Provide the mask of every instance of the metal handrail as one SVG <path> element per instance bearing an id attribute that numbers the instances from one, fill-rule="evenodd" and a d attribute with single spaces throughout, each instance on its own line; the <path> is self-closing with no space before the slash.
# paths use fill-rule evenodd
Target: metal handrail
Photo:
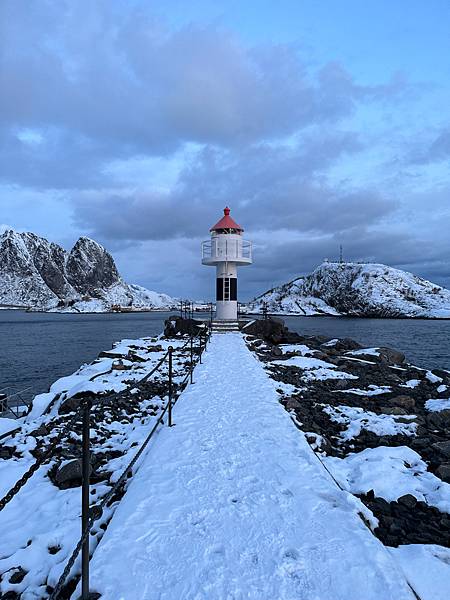
<path id="1" fill-rule="evenodd" d="M 48 600 L 57 600 L 78 555 L 82 551 L 82 572 L 81 576 L 82 586 L 81 600 L 88 600 L 90 595 L 89 586 L 89 534 L 95 522 L 102 516 L 104 508 L 117 490 L 127 478 L 133 467 L 158 428 L 163 423 L 164 416 L 168 413 L 168 426 L 172 427 L 172 409 L 190 379 L 192 384 L 193 362 L 193 339 L 200 338 L 198 363 L 201 363 L 202 354 L 211 338 L 211 332 L 209 328 L 204 337 L 204 346 L 202 342 L 203 333 L 201 330 L 195 337 L 191 334 L 188 341 L 179 350 L 184 350 L 190 344 L 191 359 L 188 372 L 179 385 L 180 391 L 174 397 L 173 380 L 173 368 L 172 355 L 175 348 L 171 346 L 145 380 L 159 369 L 168 357 L 169 366 L 168 377 L 169 386 L 168 401 L 156 421 L 151 430 L 139 449 L 121 475 L 98 505 L 89 508 L 89 489 L 90 457 L 89 440 L 91 400 L 87 397 L 83 403 L 83 458 L 82 471 L 83 475 L 82 486 L 82 532 L 81 537 Z"/>

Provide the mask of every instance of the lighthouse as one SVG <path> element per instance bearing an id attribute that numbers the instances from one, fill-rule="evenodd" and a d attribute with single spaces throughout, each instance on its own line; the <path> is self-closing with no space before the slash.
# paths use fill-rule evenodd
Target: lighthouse
<path id="1" fill-rule="evenodd" d="M 237 306 L 237 267 L 252 264 L 252 243 L 243 239 L 243 228 L 233 220 L 230 214 L 230 208 L 226 207 L 224 211 L 224 215 L 210 230 L 212 239 L 202 242 L 202 264 L 216 267 L 216 322 L 224 322 L 230 325 L 237 324 L 238 311 Z"/>

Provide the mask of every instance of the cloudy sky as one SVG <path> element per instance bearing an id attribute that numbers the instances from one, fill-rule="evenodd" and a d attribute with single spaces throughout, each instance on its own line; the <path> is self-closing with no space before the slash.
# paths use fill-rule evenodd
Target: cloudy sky
<path id="1" fill-rule="evenodd" d="M 240 288 L 244 299 L 313 269 L 326 257 L 336 259 L 342 242 L 345 259 L 375 261 L 403 268 L 450 287 L 450 2 L 446 0 L 222 0 L 1 0 L 0 9 L 0 226 L 36 232 L 69 248 L 81 234 L 101 241 L 113 254 L 126 280 L 178 296 L 211 298 L 214 272 L 199 263 L 199 246 L 227 204 L 254 244 L 255 264 L 241 271 Z"/>

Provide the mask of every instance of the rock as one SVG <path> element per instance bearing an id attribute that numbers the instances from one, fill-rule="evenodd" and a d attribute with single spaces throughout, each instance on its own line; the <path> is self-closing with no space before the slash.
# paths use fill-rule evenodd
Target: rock
<path id="1" fill-rule="evenodd" d="M 16 584 L 21 583 L 27 573 L 20 565 L 19 567 L 15 568 L 9 578 L 9 583 L 14 584 Z"/>
<path id="2" fill-rule="evenodd" d="M 49 431 L 45 425 L 43 424 L 29 434 L 34 437 L 39 437 L 48 435 Z"/>
<path id="3" fill-rule="evenodd" d="M 437 442 L 432 444 L 432 448 L 445 457 L 450 459 L 450 441 L 445 441 L 443 442 Z"/>
<path id="4" fill-rule="evenodd" d="M 444 411 L 432 412 L 426 416 L 426 421 L 428 426 L 432 429 L 444 429 L 450 426 L 450 410 L 442 410 Z"/>
<path id="5" fill-rule="evenodd" d="M 263 339 L 273 344 L 277 344 L 286 342 L 286 336 L 288 332 L 282 319 L 273 317 L 266 319 L 258 319 L 246 326 L 245 331 L 247 333 Z"/>
<path id="6" fill-rule="evenodd" d="M 76 483 L 77 485 L 81 483 L 82 475 L 82 459 L 75 459 L 60 466 L 56 472 L 55 477 L 56 484 L 60 484 Z M 90 467 L 90 475 L 92 472 L 92 467 Z"/>
<path id="7" fill-rule="evenodd" d="M 414 398 L 404 395 L 402 395 L 389 399 L 389 402 L 393 404 L 398 407 L 402 408 L 406 410 L 413 410 L 415 407 L 415 402 Z"/>
<path id="8" fill-rule="evenodd" d="M 332 348 L 338 351 L 343 351 L 341 352 L 347 351 L 358 350 L 362 348 L 363 346 L 354 340 L 353 340 L 349 338 L 342 338 L 337 341 L 331 348 Z"/>
<path id="9" fill-rule="evenodd" d="M 10 459 L 14 454 L 15 448 L 13 447 L 7 446 L 4 446 L 0 447 L 0 459 Z"/>
<path id="10" fill-rule="evenodd" d="M 397 406 L 392 407 L 388 407 L 382 406 L 384 407 L 380 407 L 380 411 L 385 414 L 390 415 L 407 415 L 408 413 L 405 409 Z"/>
<path id="11" fill-rule="evenodd" d="M 394 365 L 403 364 L 405 361 L 405 355 L 401 352 L 390 348 L 384 347 L 379 347 L 378 351 L 381 357 L 386 363 L 390 365 Z"/>
<path id="12" fill-rule="evenodd" d="M 283 353 L 282 349 L 277 346 L 272 346 L 271 349 L 271 354 L 276 357 L 279 357 L 283 355 Z"/>
<path id="13" fill-rule="evenodd" d="M 58 410 L 59 415 L 60 414 L 66 414 L 75 411 L 79 408 L 80 402 L 80 400 L 75 396 L 64 401 L 60 406 Z"/>
<path id="14" fill-rule="evenodd" d="M 397 501 L 399 505 L 403 505 L 409 509 L 413 509 L 416 505 L 417 504 L 417 500 L 414 496 L 410 494 L 407 494 L 400 497 L 399 497 Z"/>
<path id="15" fill-rule="evenodd" d="M 179 334 L 185 335 L 192 333 L 194 336 L 204 329 L 204 324 L 200 321 L 192 319 L 185 319 L 180 316 L 176 315 L 171 315 L 165 322 L 164 335 L 167 337 L 173 337 Z"/>
<path id="16" fill-rule="evenodd" d="M 436 475 L 444 481 L 448 483 L 450 483 L 450 462 L 445 462 L 447 463 L 442 463 L 436 470 Z"/>

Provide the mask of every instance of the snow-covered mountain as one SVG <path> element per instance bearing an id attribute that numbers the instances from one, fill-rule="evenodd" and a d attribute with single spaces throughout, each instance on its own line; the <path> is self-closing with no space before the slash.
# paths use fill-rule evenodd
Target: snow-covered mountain
<path id="1" fill-rule="evenodd" d="M 23 233 L 7 230 L 0 237 L 0 305 L 20 306 L 40 310 L 84 312 L 102 312 L 110 310 L 113 305 L 129 307 L 168 309 L 176 305 L 176 301 L 169 296 L 148 290 L 140 286 L 130 285 L 124 282 L 118 271 L 113 258 L 105 248 L 90 238 L 81 237 L 70 251 L 66 252 L 62 247 L 32 233 Z"/>
<path id="2" fill-rule="evenodd" d="M 255 312 L 261 312 L 265 302 L 268 310 L 272 313 L 310 315 L 318 314 L 343 315 L 366 317 L 397 317 L 450 318 L 450 291 L 412 274 L 380 264 L 338 263 L 325 262 L 310 275 L 296 279 L 266 292 L 249 303 L 248 310 Z"/>

